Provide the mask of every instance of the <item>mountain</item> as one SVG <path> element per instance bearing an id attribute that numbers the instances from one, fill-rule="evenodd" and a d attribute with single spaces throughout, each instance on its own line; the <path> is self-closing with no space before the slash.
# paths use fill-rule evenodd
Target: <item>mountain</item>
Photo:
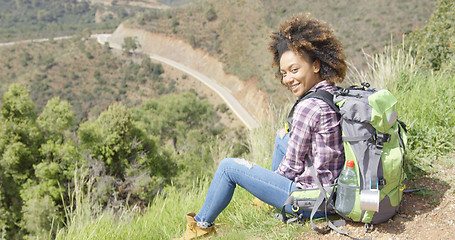
<path id="1" fill-rule="evenodd" d="M 268 93 L 274 102 L 279 103 L 283 102 L 283 94 L 288 96 L 283 88 L 277 87 L 277 82 L 274 78 L 274 70 L 270 68 L 271 56 L 267 50 L 267 44 L 269 40 L 269 34 L 276 29 L 281 21 L 297 13 L 308 12 L 313 16 L 330 24 L 343 43 L 352 69 L 362 69 L 368 66 L 363 53 L 371 54 L 381 51 L 386 46 L 392 44 L 396 45 L 401 43 L 404 35 L 422 26 L 434 10 L 436 1 L 432 0 L 374 1 L 357 1 L 353 0 L 333 1 L 286 0 L 280 1 L 273 1 L 269 0 L 231 1 L 202 0 L 192 2 L 178 7 L 165 10 L 151 10 L 127 21 L 130 28 L 136 28 L 184 40 L 197 49 L 203 49 L 222 62 L 226 73 L 236 75 L 242 80 L 256 82 L 258 88 Z"/>
<path id="2" fill-rule="evenodd" d="M 367 64 L 363 52 L 371 54 L 380 50 L 391 43 L 400 44 L 403 35 L 423 25 L 434 9 L 435 0 L 369 1 L 313 1 L 303 0 L 297 1 L 243 0 L 227 1 L 203 0 L 198 1 L 184 0 L 144 0 L 138 1 L 114 0 L 68 1 L 64 0 L 38 1 L 0 1 L 0 41 L 69 35 L 85 38 L 92 32 L 112 32 L 116 29 L 120 44 L 127 31 L 140 31 L 156 37 L 142 43 L 142 47 L 157 49 L 177 61 L 183 61 L 207 75 L 216 79 L 232 92 L 250 112 L 256 115 L 271 104 L 281 105 L 294 98 L 274 78 L 274 69 L 270 68 L 271 57 L 267 50 L 268 35 L 277 28 L 279 22 L 298 12 L 310 12 L 313 16 L 329 23 L 343 42 L 349 62 L 360 70 Z M 183 86 L 183 75 L 153 81 L 153 93 L 146 93 L 142 80 L 128 81 L 130 72 L 137 67 L 125 60 L 116 64 L 125 68 L 112 69 L 113 62 L 102 49 L 85 42 L 74 42 L 39 46 L 27 46 L 18 50 L 8 49 L 2 50 L 3 54 L 0 92 L 6 91 L 8 84 L 16 81 L 25 82 L 37 90 L 31 92 L 42 106 L 51 96 L 60 95 L 74 101 L 82 116 L 95 114 L 114 101 L 138 102 L 174 86 Z M 82 103 L 82 99 L 91 99 L 90 103 Z M 109 59 L 110 64 L 105 64 L 103 59 Z M 134 79 L 142 77 L 133 74 Z M 68 46 L 73 50 L 65 50 Z M 99 110 L 89 110 L 94 107 Z"/>

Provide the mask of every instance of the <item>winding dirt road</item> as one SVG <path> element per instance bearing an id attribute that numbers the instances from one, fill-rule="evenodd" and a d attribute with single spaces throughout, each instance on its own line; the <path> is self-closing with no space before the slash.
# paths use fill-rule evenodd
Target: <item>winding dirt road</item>
<path id="1" fill-rule="evenodd" d="M 250 130 L 258 127 L 259 125 L 257 122 L 230 92 L 213 80 L 201 73 L 184 65 L 170 59 L 150 53 L 140 52 L 142 54 L 146 54 L 152 59 L 163 63 L 171 66 L 178 69 L 183 72 L 192 76 L 202 82 L 220 96 L 234 113 L 245 125 Z M 108 41 L 112 34 L 93 34 L 90 38 L 95 38 L 100 44 L 104 44 L 107 42 L 111 48 L 122 50 L 122 46 L 116 43 Z M 51 39 L 43 38 L 44 39 L 23 40 L 14 42 L 0 43 L 0 47 L 23 43 L 42 42 L 48 41 Z M 59 40 L 72 38 L 72 36 L 63 36 L 54 38 L 54 40 Z"/>
<path id="2" fill-rule="evenodd" d="M 226 103 L 229 107 L 236 115 L 245 125 L 250 130 L 255 128 L 259 126 L 257 122 L 239 102 L 231 93 L 219 84 L 205 75 L 197 71 L 177 62 L 167 58 L 152 53 L 140 52 L 139 53 L 148 55 L 152 59 L 163 63 L 171 66 L 178 69 L 183 72 L 192 76 L 197 79 L 203 83 L 219 95 Z M 111 48 L 122 50 L 122 46 L 116 43 L 108 40 L 112 34 L 95 34 L 91 36 L 96 39 L 100 44 L 104 44 L 107 42 Z"/>
<path id="3" fill-rule="evenodd" d="M 51 40 L 47 38 L 43 38 L 41 39 L 23 40 L 19 41 L 11 42 L 0 43 L 0 47 L 4 46 L 8 46 L 18 44 L 24 43 L 41 42 L 45 42 Z M 62 36 L 60 37 L 56 37 L 52 39 L 54 40 L 58 40 L 69 39 L 73 37 L 74 36 Z"/>

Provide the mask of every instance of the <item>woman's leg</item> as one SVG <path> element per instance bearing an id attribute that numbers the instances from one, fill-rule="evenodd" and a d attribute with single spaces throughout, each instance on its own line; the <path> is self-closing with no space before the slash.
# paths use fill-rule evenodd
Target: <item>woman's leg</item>
<path id="1" fill-rule="evenodd" d="M 283 132 L 282 134 L 283 129 L 281 129 L 277 131 L 277 135 L 275 141 L 274 150 L 271 169 L 273 171 L 277 170 L 286 152 L 287 146 L 289 140 L 289 136 L 288 133 Z"/>
<path id="2" fill-rule="evenodd" d="M 261 200 L 274 207 L 281 208 L 291 191 L 297 189 L 294 182 L 272 171 L 259 166 L 243 159 L 225 158 L 220 164 L 216 172 L 206 197 L 205 202 L 202 208 L 195 218 L 195 220 L 201 223 L 201 227 L 208 227 L 229 203 L 232 197 L 236 185 L 241 186 Z"/>

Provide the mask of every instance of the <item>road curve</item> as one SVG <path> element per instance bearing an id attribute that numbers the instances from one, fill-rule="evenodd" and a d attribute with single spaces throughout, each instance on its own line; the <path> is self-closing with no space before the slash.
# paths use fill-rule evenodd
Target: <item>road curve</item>
<path id="1" fill-rule="evenodd" d="M 195 70 L 188 67 L 184 65 L 167 58 L 162 57 L 151 53 L 142 53 L 147 55 L 151 58 L 157 61 L 167 64 L 184 72 L 194 77 L 203 83 L 218 94 L 226 103 L 234 113 L 246 126 L 249 130 L 259 127 L 259 125 L 257 122 L 246 110 L 229 91 L 208 77 Z M 109 41 L 110 34 L 93 34 L 90 38 L 96 38 L 100 44 L 104 44 L 108 42 L 110 47 L 116 49 L 122 50 L 122 47 L 118 44 Z M 40 42 L 50 41 L 46 38 L 41 39 L 25 40 L 14 42 L 0 43 L 0 47 L 23 43 Z M 63 36 L 54 38 L 54 40 L 68 39 L 73 37 L 71 36 Z"/>
<path id="2" fill-rule="evenodd" d="M 230 108 L 237 116 L 246 126 L 250 130 L 258 127 L 259 125 L 257 122 L 246 110 L 229 91 L 208 77 L 195 70 L 188 67 L 184 65 L 167 58 L 162 57 L 151 53 L 143 53 L 148 55 L 152 59 L 156 60 L 171 66 L 180 70 L 194 77 L 203 83 L 218 94 L 226 103 Z M 110 47 L 112 48 L 121 50 L 122 48 L 120 45 L 109 41 L 110 34 L 95 34 L 91 36 L 96 39 L 100 44 L 104 44 L 108 42 Z"/>

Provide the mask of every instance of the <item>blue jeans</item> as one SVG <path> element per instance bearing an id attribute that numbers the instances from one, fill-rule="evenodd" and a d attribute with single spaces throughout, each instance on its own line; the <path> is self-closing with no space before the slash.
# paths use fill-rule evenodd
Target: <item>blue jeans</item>
<path id="1" fill-rule="evenodd" d="M 282 140 L 278 135 L 275 144 L 274 154 L 272 160 L 272 170 L 266 169 L 253 163 L 243 159 L 229 158 L 223 159 L 218 167 L 208 191 L 203 207 L 195 217 L 196 222 L 212 223 L 221 212 L 229 203 L 233 195 L 235 187 L 239 185 L 264 202 L 279 209 L 281 209 L 289 194 L 294 190 L 298 189 L 293 181 L 272 171 L 276 169 L 281 161 L 286 151 L 287 142 L 289 138 L 287 134 Z M 286 212 L 292 213 L 290 206 L 286 206 Z M 304 215 L 309 216 L 310 212 L 305 212 Z"/>
<path id="2" fill-rule="evenodd" d="M 288 141 L 289 141 L 289 137 L 288 133 L 285 134 L 282 139 L 279 135 L 279 130 L 278 129 L 276 138 L 275 140 L 274 151 L 272 159 L 272 163 L 271 170 L 273 171 L 277 170 L 282 160 L 285 155 L 287 147 Z"/>

